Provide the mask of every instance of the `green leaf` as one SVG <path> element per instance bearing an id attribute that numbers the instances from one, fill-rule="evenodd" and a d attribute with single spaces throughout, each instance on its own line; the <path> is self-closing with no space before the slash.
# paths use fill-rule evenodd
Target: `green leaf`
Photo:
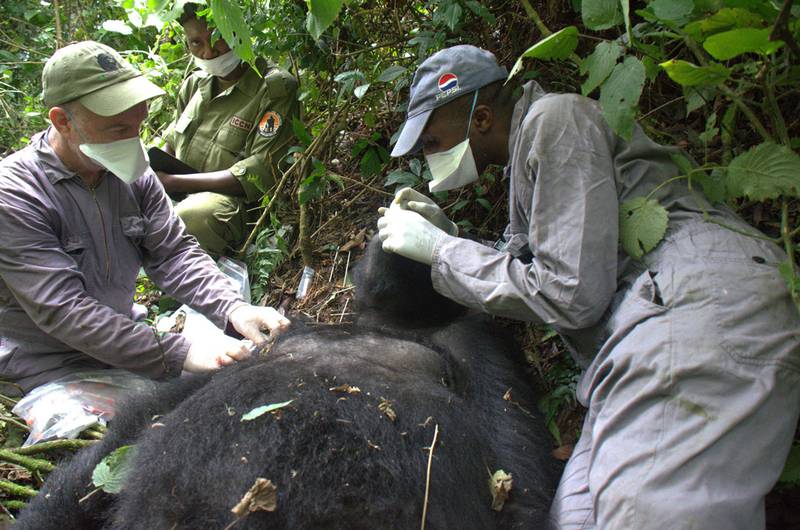
<path id="1" fill-rule="evenodd" d="M 619 0 L 583 0 L 581 3 L 581 15 L 585 26 L 590 29 L 595 30 L 609 29 L 622 23 L 623 19 L 620 9 L 620 4 Z"/>
<path id="2" fill-rule="evenodd" d="M 477 203 L 482 206 L 485 210 L 490 211 L 491 211 L 492 207 L 491 203 L 486 199 L 482 197 L 480 197 L 476 199 Z"/>
<path id="3" fill-rule="evenodd" d="M 632 31 L 631 21 L 630 16 L 630 4 L 629 0 L 619 0 L 620 5 L 623 19 L 625 24 L 627 38 L 629 43 L 634 43 L 634 39 Z"/>
<path id="4" fill-rule="evenodd" d="M 210 0 L 210 6 L 212 10 L 214 23 L 215 23 L 225 41 L 238 55 L 242 60 L 250 64 L 254 64 L 255 58 L 252 47 L 249 25 L 245 22 L 242 10 L 238 3 L 225 0 Z"/>
<path id="5" fill-rule="evenodd" d="M 120 20 L 107 20 L 103 22 L 102 27 L 105 31 L 123 34 L 124 35 L 131 35 L 133 32 L 132 28 L 124 22 Z"/>
<path id="6" fill-rule="evenodd" d="M 409 168 L 414 175 L 419 176 L 421 175 L 422 169 L 422 164 L 420 160 L 415 158 L 416 159 L 411 159 L 409 163 Z"/>
<path id="7" fill-rule="evenodd" d="M 656 17 L 662 21 L 670 22 L 679 25 L 685 24 L 691 17 L 694 6 L 693 0 L 654 0 L 649 5 Z"/>
<path id="8" fill-rule="evenodd" d="M 370 176 L 378 174 L 380 172 L 382 161 L 378 149 L 374 147 L 370 147 L 364 154 L 360 162 L 360 168 L 362 176 Z"/>
<path id="9" fill-rule="evenodd" d="M 521 69 L 524 58 L 535 58 L 545 60 L 564 59 L 570 56 L 574 51 L 577 45 L 578 29 L 574 26 L 569 26 L 541 40 L 526 50 L 517 60 L 507 78 L 509 80 L 517 74 Z"/>
<path id="10" fill-rule="evenodd" d="M 659 64 L 671 79 L 682 86 L 703 86 L 716 85 L 723 82 L 729 78 L 730 74 L 730 70 L 722 64 L 713 62 L 706 66 L 698 66 L 686 61 L 673 59 Z"/>
<path id="11" fill-rule="evenodd" d="M 703 190 L 704 195 L 708 198 L 711 203 L 724 203 L 728 195 L 725 176 L 723 171 L 716 169 L 709 174 L 702 172 L 692 173 L 691 182 L 700 184 Z"/>
<path id="12" fill-rule="evenodd" d="M 684 31 L 692 38 L 700 43 L 708 36 L 717 33 L 735 28 L 752 27 L 761 27 L 764 21 L 760 16 L 742 8 L 724 8 L 708 17 L 695 21 L 691 22 L 684 27 Z"/>
<path id="13" fill-rule="evenodd" d="M 135 445 L 126 445 L 118 448 L 101 460 L 94 469 L 92 476 L 92 481 L 95 486 L 108 493 L 117 494 L 123 489 L 127 476 L 131 469 L 132 462 L 135 457 L 137 449 Z"/>
<path id="14" fill-rule="evenodd" d="M 456 26 L 460 20 L 463 10 L 461 6 L 456 2 L 454 2 L 448 6 L 445 12 L 445 20 L 446 24 L 451 31 L 455 31 Z"/>
<path id="15" fill-rule="evenodd" d="M 767 55 L 772 53 L 784 45 L 783 41 L 770 41 L 769 36 L 772 28 L 757 29 L 753 28 L 740 28 L 711 35 L 703 43 L 704 49 L 717 60 L 727 60 L 749 52 Z"/>
<path id="16" fill-rule="evenodd" d="M 776 198 L 780 195 L 794 197 L 800 196 L 800 156 L 788 148 L 771 142 L 765 142 L 736 157 L 730 164 L 728 168 L 727 185 L 729 198 L 747 197 L 757 201 Z"/>
<path id="17" fill-rule="evenodd" d="M 392 65 L 387 68 L 378 76 L 377 81 L 380 82 L 390 82 L 394 80 L 405 73 L 408 70 L 404 67 L 396 65 Z"/>
<path id="18" fill-rule="evenodd" d="M 301 120 L 295 115 L 292 119 L 292 128 L 295 135 L 302 144 L 307 147 L 312 143 L 313 139 L 311 135 L 306 128 Z"/>
<path id="19" fill-rule="evenodd" d="M 792 484 L 795 485 L 800 485 L 800 446 L 796 442 L 791 449 L 782 473 L 779 479 L 779 482 Z"/>
<path id="20" fill-rule="evenodd" d="M 619 221 L 620 237 L 623 248 L 631 256 L 638 259 L 651 250 L 662 240 L 668 226 L 668 214 L 665 208 L 654 199 L 646 199 L 642 196 L 624 202 L 620 207 Z"/>
<path id="21" fill-rule="evenodd" d="M 616 63 L 623 51 L 622 46 L 613 41 L 602 41 L 596 47 L 593 53 L 582 61 L 580 67 L 581 74 L 589 73 L 588 77 L 585 82 L 581 85 L 581 91 L 583 95 L 587 95 L 600 85 L 609 75 L 613 70 Z"/>
<path id="22" fill-rule="evenodd" d="M 342 0 L 306 0 L 308 8 L 308 15 L 306 21 L 306 28 L 315 40 L 318 40 L 322 34 L 336 19 L 341 8 L 345 2 Z"/>
<path id="23" fill-rule="evenodd" d="M 399 184 L 413 187 L 420 183 L 421 178 L 411 172 L 400 169 L 396 169 L 390 173 L 384 183 L 384 188 L 395 184 Z"/>
<path id="24" fill-rule="evenodd" d="M 293 402 L 293 399 L 285 402 L 266 405 L 255 408 L 243 415 L 240 421 L 242 422 L 247 421 L 251 421 L 267 413 L 283 408 L 287 406 Z"/>
<path id="25" fill-rule="evenodd" d="M 693 168 L 692 162 L 684 155 L 679 153 L 675 153 L 670 155 L 671 160 L 675 163 L 679 170 L 681 175 L 688 175 L 692 172 Z"/>
<path id="26" fill-rule="evenodd" d="M 612 128 L 622 137 L 627 140 L 631 138 L 639 98 L 645 81 L 645 67 L 636 57 L 627 56 L 624 62 L 616 65 L 609 77 L 601 86 L 600 102 L 604 116 Z"/>

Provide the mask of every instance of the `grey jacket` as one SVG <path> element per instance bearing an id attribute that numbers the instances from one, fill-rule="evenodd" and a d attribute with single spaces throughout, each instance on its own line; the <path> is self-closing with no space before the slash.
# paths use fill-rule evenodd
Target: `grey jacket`
<path id="1" fill-rule="evenodd" d="M 179 375 L 189 347 L 187 339 L 177 334 L 157 335 L 150 326 L 130 319 L 137 274 L 142 265 L 150 278 L 166 293 L 202 312 L 219 327 L 225 327 L 230 309 L 242 300 L 235 286 L 184 231 L 183 223 L 176 217 L 158 179 L 150 169 L 130 186 L 108 173 L 93 190 L 86 187 L 82 180 L 64 165 L 48 143 L 48 130 L 33 137 L 29 146 L 0 162 L 0 377 L 18 383 L 26 390 L 75 371 L 108 367 L 122 368 L 154 379 Z"/>
<path id="2" fill-rule="evenodd" d="M 782 303 L 758 317 L 768 326 L 784 326 L 784 346 L 797 358 L 797 317 L 776 269 L 785 256 L 776 246 L 703 221 L 703 209 L 713 217 L 748 233 L 759 234 L 725 208 L 713 208 L 701 195 L 691 192 L 683 179 L 664 184 L 653 195 L 669 212 L 669 228 L 664 242 L 642 260 L 631 260 L 619 246 L 619 205 L 627 199 L 646 195 L 679 172 L 671 157 L 675 150 L 654 143 L 637 124 L 630 142 L 623 141 L 606 123 L 596 101 L 573 94 L 546 94 L 535 82 L 529 82 L 514 109 L 509 146 L 510 164 L 505 170 L 510 182 L 510 222 L 505 232 L 506 248 L 500 251 L 465 239 L 447 236 L 435 246 L 431 279 L 439 292 L 463 304 L 496 315 L 552 325 L 569 343 L 581 366 L 586 367 L 612 336 L 622 341 L 628 326 L 635 325 L 650 316 L 642 309 L 630 319 L 620 319 L 620 313 L 645 304 L 621 303 L 632 289 L 649 289 L 647 302 L 663 310 L 693 310 L 689 308 L 660 306 L 656 287 L 641 274 L 655 276 L 666 264 L 684 268 L 680 274 L 668 276 L 694 282 L 687 270 L 715 270 L 720 259 L 726 263 L 742 261 L 737 273 L 721 281 L 757 281 L 748 266 L 765 268 L 769 283 L 752 287 L 772 290 Z M 746 300 L 730 311 L 748 315 Z M 716 288 L 701 281 L 695 286 L 701 291 Z M 722 258 L 712 255 L 718 248 Z"/>

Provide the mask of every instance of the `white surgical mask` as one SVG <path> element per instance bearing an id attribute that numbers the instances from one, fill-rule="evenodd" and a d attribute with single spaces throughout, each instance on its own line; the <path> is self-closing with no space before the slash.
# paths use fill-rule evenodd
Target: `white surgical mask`
<path id="1" fill-rule="evenodd" d="M 194 60 L 198 67 L 205 71 L 208 74 L 219 77 L 227 77 L 241 62 L 241 60 L 232 49 L 226 53 L 218 56 L 212 59 L 206 60 L 195 56 Z"/>
<path id="2" fill-rule="evenodd" d="M 98 144 L 86 143 L 78 144 L 81 152 L 104 167 L 124 182 L 130 184 L 140 177 L 149 166 L 149 160 L 139 136 L 107 143 Z"/>
<path id="3" fill-rule="evenodd" d="M 469 131 L 472 116 L 477 100 L 478 90 L 474 96 L 468 121 L 467 136 L 464 141 L 445 151 L 426 155 L 425 157 L 433 178 L 429 183 L 429 190 L 432 192 L 452 190 L 478 180 L 479 176 L 469 142 Z"/>

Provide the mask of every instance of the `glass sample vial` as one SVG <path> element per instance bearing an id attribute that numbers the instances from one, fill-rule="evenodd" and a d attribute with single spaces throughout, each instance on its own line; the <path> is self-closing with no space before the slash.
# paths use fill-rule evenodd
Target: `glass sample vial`
<path id="1" fill-rule="evenodd" d="M 303 299 L 307 294 L 309 288 L 313 280 L 315 274 L 315 270 L 308 266 L 304 266 L 302 274 L 297 290 L 296 299 Z"/>

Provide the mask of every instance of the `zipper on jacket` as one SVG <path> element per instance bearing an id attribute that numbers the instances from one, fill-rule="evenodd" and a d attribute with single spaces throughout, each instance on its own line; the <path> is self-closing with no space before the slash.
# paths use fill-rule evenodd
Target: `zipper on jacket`
<path id="1" fill-rule="evenodd" d="M 97 185 L 93 185 L 90 189 L 93 199 L 97 207 L 100 217 L 103 235 L 104 242 L 105 258 L 105 263 L 106 281 L 110 283 L 110 260 L 108 240 L 104 217 L 99 203 L 96 196 L 96 189 Z"/>

